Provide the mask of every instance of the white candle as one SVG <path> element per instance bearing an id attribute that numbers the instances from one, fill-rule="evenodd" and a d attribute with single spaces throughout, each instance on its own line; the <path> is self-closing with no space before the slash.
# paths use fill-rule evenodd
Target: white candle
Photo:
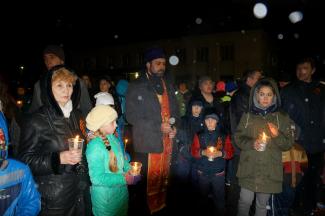
<path id="1" fill-rule="evenodd" d="M 74 149 L 78 149 L 78 146 L 79 136 L 77 135 L 74 140 Z"/>

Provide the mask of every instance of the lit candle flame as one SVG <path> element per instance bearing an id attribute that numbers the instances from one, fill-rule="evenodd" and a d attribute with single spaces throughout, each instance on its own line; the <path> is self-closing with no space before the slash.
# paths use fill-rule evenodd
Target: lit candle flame
<path id="1" fill-rule="evenodd" d="M 262 134 L 262 142 L 265 143 L 266 143 L 267 137 L 264 131 Z"/>
<path id="2" fill-rule="evenodd" d="M 214 146 L 210 146 L 209 148 L 208 146 L 208 150 L 212 153 L 215 151 L 215 147 Z"/>
<path id="3" fill-rule="evenodd" d="M 131 174 L 135 176 L 140 174 L 141 170 L 141 168 L 142 164 L 139 162 L 132 162 L 130 163 L 131 167 Z"/>

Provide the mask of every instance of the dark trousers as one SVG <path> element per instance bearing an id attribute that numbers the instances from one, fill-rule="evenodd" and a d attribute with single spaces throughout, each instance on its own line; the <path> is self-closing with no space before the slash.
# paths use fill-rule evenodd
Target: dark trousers
<path id="1" fill-rule="evenodd" d="M 239 160 L 239 155 L 234 155 L 234 157 L 229 161 L 227 171 L 227 175 L 229 179 L 230 184 L 228 187 L 226 197 L 226 205 L 227 215 L 232 216 L 237 216 L 238 208 L 238 202 L 240 194 L 240 187 L 238 182 L 238 178 L 236 177 L 236 173 L 238 168 Z"/>
<path id="2" fill-rule="evenodd" d="M 137 161 L 142 163 L 141 174 L 141 181 L 137 182 L 139 183 L 135 185 L 130 185 L 128 186 L 129 194 L 129 206 L 128 215 L 132 216 L 135 215 L 149 216 L 150 215 L 150 211 L 147 202 L 147 181 L 148 159 L 148 154 L 144 153 L 136 153 L 134 152 L 132 156 L 134 161 Z"/>
<path id="3" fill-rule="evenodd" d="M 215 211 L 214 214 L 217 215 L 224 215 L 225 207 L 225 177 L 224 175 L 220 175 L 212 174 L 207 175 L 199 171 L 198 172 L 198 185 L 199 195 L 198 208 L 204 213 L 202 215 L 206 215 L 205 213 L 211 215 L 211 211 L 209 207 L 209 197 L 212 198 L 213 203 Z M 207 212 L 204 211 L 207 210 Z"/>

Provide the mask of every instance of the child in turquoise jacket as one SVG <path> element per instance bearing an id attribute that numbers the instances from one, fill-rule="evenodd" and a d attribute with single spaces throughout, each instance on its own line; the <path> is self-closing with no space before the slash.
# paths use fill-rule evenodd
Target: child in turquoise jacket
<path id="1" fill-rule="evenodd" d="M 128 205 L 128 193 L 127 184 L 134 184 L 134 178 L 128 173 L 130 166 L 128 162 L 123 155 L 123 150 L 114 134 L 116 127 L 117 112 L 109 106 L 99 105 L 91 110 L 86 119 L 87 127 L 90 130 L 94 132 L 94 137 L 87 146 L 86 155 L 88 163 L 90 179 L 92 183 L 91 190 L 92 209 L 95 216 L 116 215 L 127 215 Z"/>

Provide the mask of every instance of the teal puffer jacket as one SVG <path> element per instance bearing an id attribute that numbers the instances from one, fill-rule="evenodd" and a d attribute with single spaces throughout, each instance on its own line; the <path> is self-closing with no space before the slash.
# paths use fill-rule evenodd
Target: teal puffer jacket
<path id="1" fill-rule="evenodd" d="M 127 184 L 124 175 L 130 168 L 128 161 L 123 156 L 122 150 L 117 138 L 113 135 L 109 135 L 107 136 L 111 146 L 111 151 L 113 151 L 117 160 L 118 170 L 116 173 L 112 173 L 109 169 L 109 153 L 102 139 L 98 137 L 91 140 L 87 147 L 86 153 L 89 169 L 89 173 L 92 184 L 91 191 L 91 196 L 93 213 L 95 216 L 116 215 L 127 215 L 128 205 L 128 195 Z"/>

